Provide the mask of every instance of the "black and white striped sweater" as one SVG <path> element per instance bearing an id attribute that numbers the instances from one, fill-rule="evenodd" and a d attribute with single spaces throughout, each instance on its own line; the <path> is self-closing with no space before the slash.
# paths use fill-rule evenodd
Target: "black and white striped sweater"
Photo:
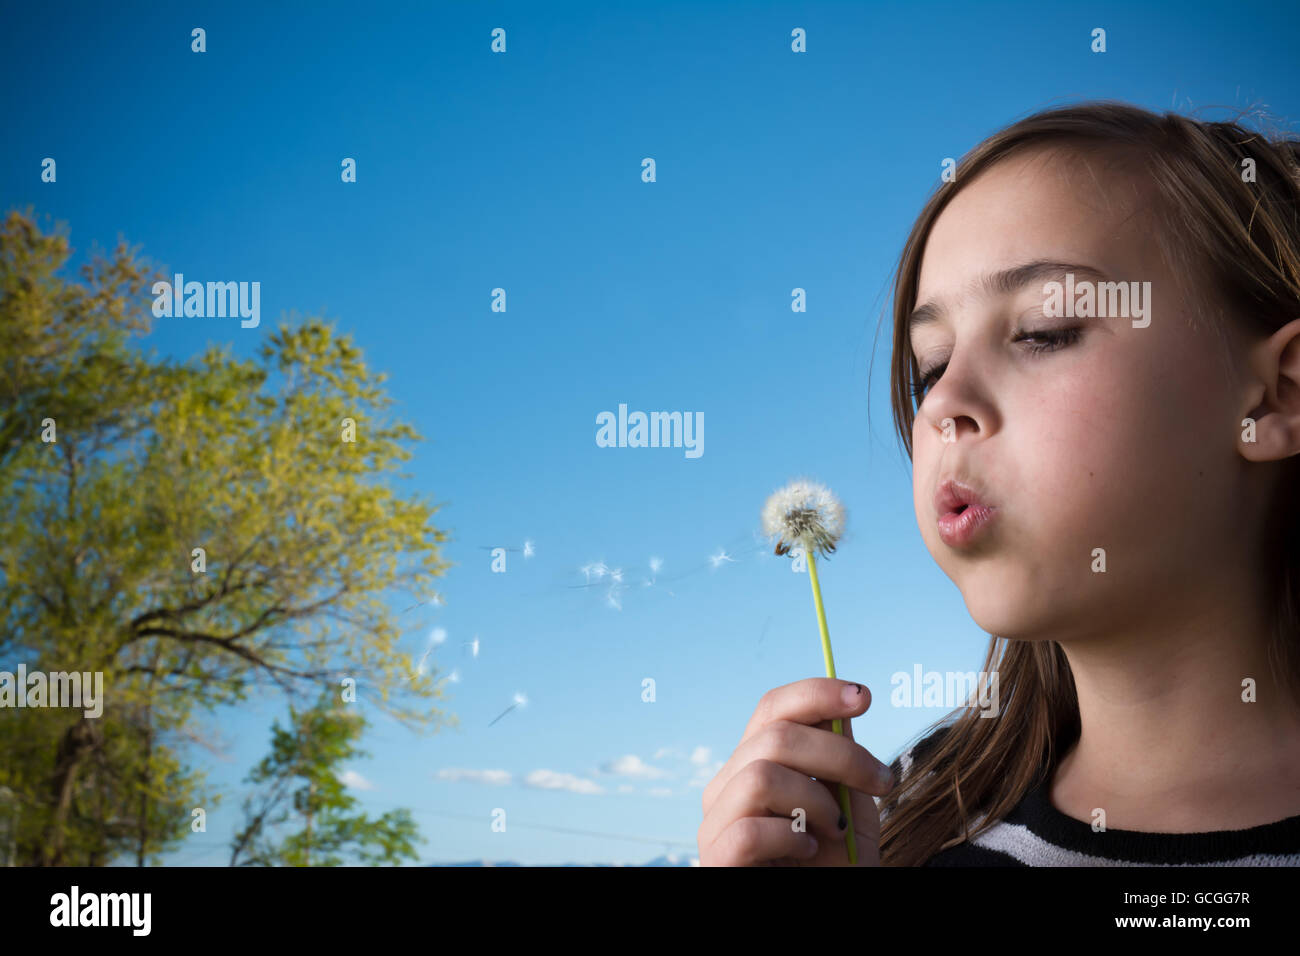
<path id="1" fill-rule="evenodd" d="M 1153 833 L 1112 829 L 1096 833 L 1090 824 L 1065 815 L 1050 803 L 1048 781 L 1042 782 L 988 830 L 971 840 L 937 853 L 921 865 L 928 867 L 1016 866 L 1300 866 L 1300 815 L 1243 830 L 1190 833 Z M 943 727 L 908 750 L 891 764 L 896 780 L 903 780 L 911 771 L 914 758 L 923 753 L 947 730 Z M 978 814 L 970 825 L 972 832 L 985 817 Z"/>

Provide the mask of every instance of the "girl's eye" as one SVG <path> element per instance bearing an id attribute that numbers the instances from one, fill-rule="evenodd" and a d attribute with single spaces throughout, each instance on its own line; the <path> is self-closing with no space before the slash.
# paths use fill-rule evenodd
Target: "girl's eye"
<path id="1" fill-rule="evenodd" d="M 925 395 L 933 384 L 946 368 L 946 362 L 932 370 L 919 373 L 919 380 L 911 386 L 910 391 L 914 400 L 923 401 Z"/>
<path id="2" fill-rule="evenodd" d="M 1077 342 L 1081 335 L 1082 327 L 1075 327 L 1066 329 L 1037 331 L 1017 330 L 1013 335 L 1013 341 L 1025 341 L 1036 338 L 1043 340 L 1040 344 L 1030 344 L 1026 347 L 1032 353 L 1050 352 Z M 923 401 L 929 390 L 942 374 L 948 363 L 945 362 L 933 369 L 918 373 L 919 379 L 910 389 L 913 398 Z"/>
<path id="3" fill-rule="evenodd" d="M 1081 337 L 1082 327 L 1077 326 L 1072 328 L 1060 329 L 1051 329 L 1039 331 L 1017 330 L 1013 335 L 1013 341 L 1024 341 L 1032 338 L 1036 338 L 1044 340 L 1042 344 L 1032 344 L 1027 347 L 1032 353 L 1053 351 L 1074 343 Z"/>

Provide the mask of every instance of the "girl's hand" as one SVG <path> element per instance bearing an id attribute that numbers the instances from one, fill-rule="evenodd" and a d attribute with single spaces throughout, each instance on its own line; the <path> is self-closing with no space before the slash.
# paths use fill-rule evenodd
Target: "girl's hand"
<path id="1" fill-rule="evenodd" d="M 870 702 L 870 692 L 859 684 L 830 678 L 808 678 L 770 690 L 761 698 L 736 750 L 703 792 L 704 819 L 696 835 L 701 866 L 849 866 L 845 830 L 840 828 L 839 781 L 849 786 L 858 866 L 879 866 L 879 814 L 871 794 L 884 796 L 892 783 L 890 769 L 853 741 L 849 717 L 864 713 Z M 795 808 L 803 808 L 806 832 L 795 831 Z M 831 719 L 841 717 L 845 736 L 833 733 Z M 849 703 L 841 694 L 850 691 Z"/>

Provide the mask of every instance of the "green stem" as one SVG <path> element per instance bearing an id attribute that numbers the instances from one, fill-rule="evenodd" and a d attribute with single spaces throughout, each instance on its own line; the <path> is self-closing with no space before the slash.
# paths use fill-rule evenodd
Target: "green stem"
<path id="1" fill-rule="evenodd" d="M 836 676 L 826 620 L 814 555 L 814 548 L 804 547 L 817 615 L 827 677 L 832 678 Z M 840 781 L 838 788 L 840 807 L 847 821 L 846 842 L 849 861 L 851 865 L 856 865 L 857 861 L 855 834 L 851 809 L 849 790 L 844 783 Z M 834 733 L 843 736 L 843 726 L 840 718 L 833 718 L 832 725 Z"/>

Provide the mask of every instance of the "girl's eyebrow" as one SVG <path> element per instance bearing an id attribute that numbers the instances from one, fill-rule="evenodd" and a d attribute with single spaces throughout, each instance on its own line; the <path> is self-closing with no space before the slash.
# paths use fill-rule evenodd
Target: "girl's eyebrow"
<path id="1" fill-rule="evenodd" d="M 981 275 L 975 283 L 977 295 L 986 296 L 1008 295 L 1028 285 L 1063 280 L 1067 273 L 1073 273 L 1077 280 L 1084 279 L 1095 282 L 1112 281 L 1104 272 L 1088 265 L 1048 260 L 1034 260 L 993 273 Z M 937 297 L 915 308 L 908 318 L 908 333 L 910 337 L 918 327 L 936 322 L 946 314 L 947 308 L 943 297 Z"/>

